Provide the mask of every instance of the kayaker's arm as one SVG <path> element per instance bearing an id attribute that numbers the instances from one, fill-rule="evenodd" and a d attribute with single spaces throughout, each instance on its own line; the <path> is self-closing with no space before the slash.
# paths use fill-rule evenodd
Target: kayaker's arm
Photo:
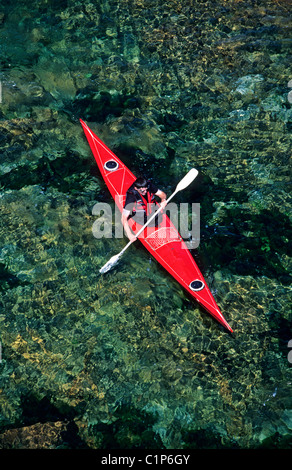
<path id="1" fill-rule="evenodd" d="M 160 204 L 164 210 L 165 207 L 166 205 L 166 198 L 167 198 L 165 193 L 163 191 L 159 190 L 154 194 L 157 195 L 161 200 Z"/>
<path id="2" fill-rule="evenodd" d="M 124 209 L 122 212 L 122 218 L 121 220 L 126 234 L 130 241 L 135 241 L 136 239 L 135 235 L 132 232 L 129 226 L 128 222 L 128 218 L 131 212 Z"/>

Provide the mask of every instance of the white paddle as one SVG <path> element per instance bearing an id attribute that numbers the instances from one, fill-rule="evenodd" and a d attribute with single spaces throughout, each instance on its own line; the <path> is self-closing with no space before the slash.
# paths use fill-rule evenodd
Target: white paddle
<path id="1" fill-rule="evenodd" d="M 198 169 L 192 168 L 183 178 L 178 184 L 175 190 L 172 194 L 167 200 L 166 203 L 168 204 L 170 200 L 174 197 L 176 193 L 186 188 L 196 178 L 198 174 Z M 118 261 L 122 255 L 126 250 L 134 241 L 129 241 L 127 245 L 123 248 L 119 254 L 113 256 L 99 271 L 100 273 L 104 273 L 110 270 Z M 161 205 L 160 208 L 151 216 L 143 227 L 135 234 L 136 238 L 143 232 L 146 227 L 156 216 L 162 209 Z"/>

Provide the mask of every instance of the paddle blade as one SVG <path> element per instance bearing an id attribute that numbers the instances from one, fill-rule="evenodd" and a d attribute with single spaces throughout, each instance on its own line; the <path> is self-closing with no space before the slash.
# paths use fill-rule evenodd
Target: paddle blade
<path id="1" fill-rule="evenodd" d="M 120 256 L 119 254 L 114 256 L 98 271 L 103 274 L 107 272 L 111 269 L 118 263 Z"/>
<path id="2" fill-rule="evenodd" d="M 192 168 L 183 178 L 178 184 L 176 188 L 176 191 L 180 191 L 184 189 L 196 178 L 198 174 L 198 170 L 194 168 Z"/>

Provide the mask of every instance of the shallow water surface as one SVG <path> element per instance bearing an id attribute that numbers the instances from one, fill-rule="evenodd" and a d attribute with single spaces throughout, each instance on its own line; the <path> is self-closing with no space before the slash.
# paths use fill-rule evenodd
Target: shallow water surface
<path id="1" fill-rule="evenodd" d="M 288 343 L 292 338 L 291 295 L 291 107 L 288 83 L 291 78 L 291 15 L 288 1 L 220 1 L 204 2 L 94 0 L 51 2 L 6 1 L 0 12 L 1 71 L 0 144 L 0 236 L 0 332 L 1 352 L 0 375 L 0 448 L 187 449 L 196 448 L 290 448 L 292 427 L 291 392 L 292 379 Z M 137 242 L 128 250 L 116 268 L 101 277 L 98 269 L 125 246 L 126 239 L 95 239 L 91 229 L 97 217 L 91 212 L 96 202 L 114 203 L 98 171 L 78 119 L 83 118 L 93 130 L 136 174 L 143 172 L 170 195 L 185 172 L 195 165 L 201 175 L 192 186 L 177 196 L 176 202 L 201 203 L 201 238 L 199 248 L 192 253 L 234 334 L 230 334 L 195 303 Z"/>

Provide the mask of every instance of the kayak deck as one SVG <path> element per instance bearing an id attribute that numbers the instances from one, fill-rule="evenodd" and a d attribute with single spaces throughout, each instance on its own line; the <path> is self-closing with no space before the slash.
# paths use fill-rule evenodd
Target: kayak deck
<path id="1" fill-rule="evenodd" d="M 158 227 L 146 227 L 138 238 L 145 247 L 158 262 L 189 292 L 189 294 L 221 324 L 231 332 L 233 331 L 223 316 L 212 294 L 195 261 L 176 228 L 166 214 L 162 212 L 162 220 Z M 127 191 L 136 179 L 134 175 L 122 162 L 92 131 L 81 119 L 80 121 L 91 149 L 99 169 L 116 204 L 122 213 Z M 137 233 L 141 226 L 130 219 L 129 224 L 134 233 Z"/>

